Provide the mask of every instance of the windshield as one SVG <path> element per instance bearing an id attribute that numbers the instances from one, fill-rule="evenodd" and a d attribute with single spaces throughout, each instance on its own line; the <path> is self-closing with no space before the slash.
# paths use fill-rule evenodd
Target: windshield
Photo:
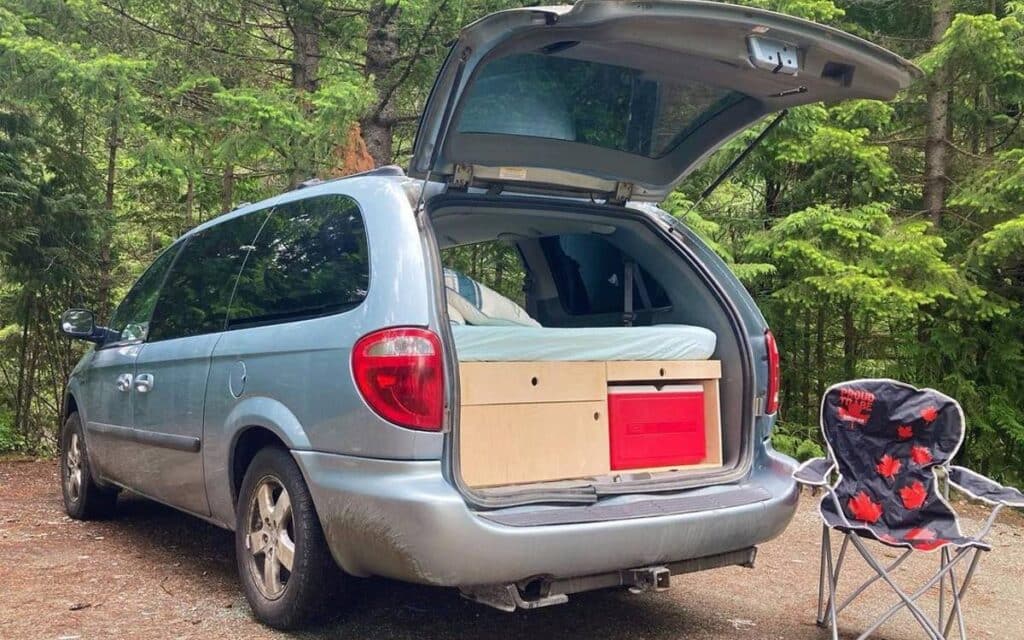
<path id="1" fill-rule="evenodd" d="M 536 53 L 511 55 L 486 64 L 469 88 L 457 127 L 459 133 L 503 134 L 572 141 L 654 158 L 663 157 L 704 123 L 746 98 L 745 94 L 695 81 L 653 78 L 643 71 L 625 67 Z"/>

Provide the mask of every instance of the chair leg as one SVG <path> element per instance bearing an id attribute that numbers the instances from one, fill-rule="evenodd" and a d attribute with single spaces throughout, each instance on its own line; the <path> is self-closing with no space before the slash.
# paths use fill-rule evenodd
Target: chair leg
<path id="1" fill-rule="evenodd" d="M 881 579 L 881 575 L 877 574 L 870 578 L 863 583 L 848 596 L 837 608 L 837 613 L 840 613 L 856 599 L 859 595 L 876 582 Z M 908 549 L 898 558 L 885 568 L 885 571 L 890 574 L 903 564 L 913 553 L 913 549 Z"/>
<path id="2" fill-rule="evenodd" d="M 858 640 L 864 640 L 893 614 L 905 606 L 917 620 L 930 637 L 936 640 L 943 640 L 939 632 L 928 618 L 914 602 L 921 595 L 909 596 L 899 587 L 886 570 L 870 553 L 859 539 L 854 539 L 853 543 L 865 560 L 893 590 L 903 602 L 897 605 L 860 636 Z M 929 584 L 929 589 L 942 573 L 941 571 Z"/>
<path id="3" fill-rule="evenodd" d="M 942 629 L 944 624 L 945 606 L 944 600 L 945 598 L 945 569 L 948 563 L 948 549 L 944 547 L 940 552 L 940 573 L 939 590 L 938 607 L 937 628 Z"/>
<path id="4" fill-rule="evenodd" d="M 825 607 L 824 609 L 826 582 L 826 555 L 829 545 L 829 531 L 827 526 L 822 525 L 822 533 L 820 563 L 819 578 L 819 592 L 818 596 L 816 624 L 820 627 L 825 627 Z"/>
<path id="5" fill-rule="evenodd" d="M 826 528 L 825 536 L 825 540 L 828 550 L 826 557 L 829 583 L 829 589 L 828 606 L 832 640 L 839 640 L 838 631 L 838 624 L 836 606 L 836 591 L 837 577 L 833 567 L 831 548 L 831 538 Z M 848 540 L 851 534 L 846 534 Z"/>
<path id="6" fill-rule="evenodd" d="M 951 619 L 954 615 L 958 622 L 958 628 L 960 640 L 966 640 L 966 633 L 960 603 L 960 599 L 962 591 L 957 589 L 956 576 L 954 569 L 950 566 L 949 575 L 949 579 L 952 602 L 952 610 L 950 614 Z M 944 637 L 948 638 L 951 632 L 940 624 L 940 628 L 944 629 Z"/>
<path id="7" fill-rule="evenodd" d="M 981 557 L 981 549 L 975 548 L 972 559 L 961 585 L 957 590 L 955 578 L 950 567 L 951 585 L 953 594 L 954 610 L 958 624 L 961 640 L 967 640 L 964 620 L 961 609 L 961 601 L 970 584 Z M 952 627 L 953 619 L 952 614 L 947 622 L 943 631 L 944 637 L 948 638 Z"/>
<path id="8" fill-rule="evenodd" d="M 945 635 L 941 635 L 913 602 L 918 599 L 938 582 L 940 578 L 956 564 L 966 557 L 968 550 L 962 550 L 952 557 L 946 567 L 934 576 L 915 592 L 909 596 L 899 589 L 888 575 L 882 577 L 890 584 L 903 601 L 893 606 L 884 614 L 878 618 L 872 626 L 861 635 L 858 640 L 863 640 L 904 607 L 908 608 L 926 631 L 934 638 L 942 639 Z M 858 548 L 865 557 L 866 561 L 874 567 L 879 566 L 869 554 L 864 554 L 863 545 L 857 544 Z M 952 624 L 952 618 L 949 618 L 947 625 Z M 855 545 L 860 541 L 855 540 Z"/>
<path id="9" fill-rule="evenodd" d="M 838 582 L 840 578 L 849 544 L 849 539 L 851 534 L 848 533 L 843 535 L 843 541 L 839 553 L 834 562 L 833 577 L 834 586 L 829 593 L 829 598 L 825 605 L 825 610 L 830 610 L 833 599 L 838 597 Z M 837 617 L 842 609 L 842 605 L 835 608 Z M 831 548 L 831 541 L 829 545 Z"/>

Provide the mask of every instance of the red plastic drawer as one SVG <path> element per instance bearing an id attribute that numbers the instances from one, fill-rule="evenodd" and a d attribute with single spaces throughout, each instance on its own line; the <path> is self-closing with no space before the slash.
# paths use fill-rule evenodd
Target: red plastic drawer
<path id="1" fill-rule="evenodd" d="M 609 388 L 608 403 L 610 438 L 611 470 L 619 470 L 702 463 L 706 457 L 704 393 L 702 385 L 669 385 L 659 390 L 652 386 L 617 386 Z"/>

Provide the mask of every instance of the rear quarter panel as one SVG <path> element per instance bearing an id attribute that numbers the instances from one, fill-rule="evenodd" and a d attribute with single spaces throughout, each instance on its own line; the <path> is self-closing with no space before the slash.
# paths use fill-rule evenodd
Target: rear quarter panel
<path id="1" fill-rule="evenodd" d="M 275 433 L 289 448 L 383 459 L 438 459 L 442 451 L 442 435 L 405 430 L 380 419 L 364 402 L 355 387 L 350 365 L 351 347 L 362 335 L 387 326 L 428 325 L 428 289 L 418 229 L 408 199 L 398 180 L 369 177 L 339 181 L 292 193 L 279 199 L 280 203 L 330 193 L 348 195 L 357 201 L 363 214 L 370 250 L 370 283 L 367 298 L 357 308 L 331 316 L 225 332 L 213 355 L 207 389 L 204 425 L 204 459 L 207 487 L 214 518 L 228 525 L 233 522 L 233 499 L 230 478 L 232 448 L 241 432 L 252 427 L 262 427 Z M 238 378 L 244 364 L 245 382 L 241 394 L 236 397 L 229 382 L 233 373 Z"/>

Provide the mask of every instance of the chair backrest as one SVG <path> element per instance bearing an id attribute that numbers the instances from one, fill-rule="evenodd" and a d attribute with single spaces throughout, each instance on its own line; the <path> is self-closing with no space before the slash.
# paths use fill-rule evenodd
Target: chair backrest
<path id="1" fill-rule="evenodd" d="M 954 399 L 931 389 L 919 389 L 893 380 L 870 379 L 845 382 L 831 387 L 822 398 L 821 423 L 824 436 L 841 477 L 835 488 L 847 519 L 856 526 L 868 529 L 877 538 L 892 543 L 910 544 L 922 548 L 961 536 L 955 513 L 938 492 L 934 467 L 948 465 L 961 445 L 965 428 L 962 410 Z M 822 504 L 823 511 L 834 514 L 834 504 L 827 498 Z"/>

